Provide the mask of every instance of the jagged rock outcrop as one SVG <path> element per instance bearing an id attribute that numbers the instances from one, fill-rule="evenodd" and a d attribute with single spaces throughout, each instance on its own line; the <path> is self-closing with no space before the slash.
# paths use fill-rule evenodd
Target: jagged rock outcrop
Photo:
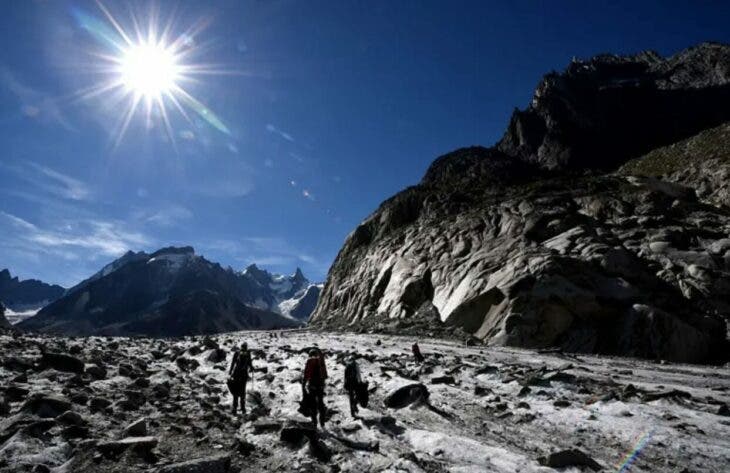
<path id="1" fill-rule="evenodd" d="M 730 215 L 727 208 L 699 200 L 693 188 L 651 177 L 604 174 L 619 165 L 653 149 L 730 120 L 730 110 L 725 106 L 730 78 L 730 46 L 705 43 L 664 60 L 651 52 L 632 57 L 599 56 L 588 61 L 574 61 L 565 73 L 546 76 L 528 110 L 515 113 L 504 138 L 493 148 L 467 147 L 436 159 L 421 182 L 389 199 L 350 234 L 331 269 L 311 323 L 316 327 L 402 331 L 416 323 L 439 329 L 450 328 L 491 343 L 535 348 L 560 347 L 568 350 L 638 356 L 683 361 L 706 361 L 727 357 L 726 320 L 730 318 L 730 245 Z"/>
<path id="2" fill-rule="evenodd" d="M 10 322 L 6 319 L 5 314 L 6 309 L 2 303 L 0 303 L 0 329 L 7 329 L 11 327 L 11 326 Z"/>
<path id="3" fill-rule="evenodd" d="M 633 56 L 600 55 L 586 61 L 574 60 L 564 72 L 547 74 L 538 86 L 528 109 L 514 113 L 504 136 L 496 147 L 503 152 L 550 169 L 613 169 L 629 158 L 638 156 L 658 147 L 672 143 L 729 120 L 728 109 L 719 105 L 730 102 L 730 48 L 722 44 L 704 43 L 665 59 L 653 52 L 646 52 Z"/>

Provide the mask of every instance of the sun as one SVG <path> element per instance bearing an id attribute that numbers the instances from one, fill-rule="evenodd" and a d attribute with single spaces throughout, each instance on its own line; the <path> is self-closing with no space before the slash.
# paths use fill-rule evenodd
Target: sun
<path id="1" fill-rule="evenodd" d="M 100 2 L 96 2 L 105 18 L 100 18 L 76 8 L 71 11 L 79 24 L 97 42 L 92 55 L 98 64 L 91 70 L 101 75 L 101 80 L 92 86 L 79 92 L 80 98 L 89 99 L 103 97 L 103 106 L 108 110 L 112 110 L 117 122 L 113 127 L 116 147 L 120 142 L 133 119 L 139 115 L 143 116 L 146 129 L 154 129 L 157 123 L 165 130 L 170 141 L 175 144 L 174 124 L 170 112 L 175 109 L 191 126 L 198 127 L 201 120 L 222 133 L 230 135 L 230 130 L 210 109 L 185 89 L 193 84 L 202 90 L 206 84 L 196 78 L 206 75 L 229 74 L 228 70 L 194 61 L 204 51 L 197 44 L 196 36 L 202 32 L 203 23 L 184 30 L 176 35 L 172 17 L 166 25 L 159 21 L 158 11 L 148 12 L 146 28 L 140 25 L 138 15 L 132 15 L 127 28 Z"/>
<path id="2" fill-rule="evenodd" d="M 132 45 L 126 48 L 121 55 L 120 66 L 121 81 L 128 91 L 149 99 L 158 99 L 164 94 L 169 94 L 178 86 L 177 82 L 181 77 L 181 69 L 173 52 L 161 44 L 150 44 L 142 43 Z"/>

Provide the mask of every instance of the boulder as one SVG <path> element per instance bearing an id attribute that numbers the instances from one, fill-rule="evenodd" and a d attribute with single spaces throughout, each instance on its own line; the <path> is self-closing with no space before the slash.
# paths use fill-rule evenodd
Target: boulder
<path id="1" fill-rule="evenodd" d="M 456 383 L 455 378 L 452 376 L 438 376 L 440 377 L 435 377 L 431 379 L 431 384 L 448 384 L 452 385 Z"/>
<path id="2" fill-rule="evenodd" d="M 85 419 L 79 414 L 75 412 L 71 411 L 67 411 L 60 415 L 61 416 L 56 417 L 56 421 L 63 424 L 70 425 L 82 425 L 86 424 Z"/>
<path id="3" fill-rule="evenodd" d="M 584 466 L 596 471 L 601 471 L 602 466 L 585 453 L 577 449 L 569 449 L 549 454 L 547 457 L 542 457 L 538 459 L 539 463 L 542 465 L 554 468 L 580 467 Z"/>
<path id="4" fill-rule="evenodd" d="M 148 434 L 147 426 L 147 422 L 146 418 L 140 418 L 127 426 L 123 431 L 123 437 L 142 437 Z"/>
<path id="5" fill-rule="evenodd" d="M 94 379 L 99 380 L 105 379 L 107 377 L 107 373 L 106 369 L 96 364 L 93 364 L 86 367 L 86 372 L 94 378 Z"/>
<path id="6" fill-rule="evenodd" d="M 218 348 L 212 348 L 208 353 L 205 358 L 207 362 L 214 363 L 220 363 L 226 361 L 226 351 L 222 349 Z"/>
<path id="7" fill-rule="evenodd" d="M 304 439 L 315 438 L 317 435 L 317 429 L 310 424 L 292 423 L 280 429 L 280 440 L 285 443 L 297 445 L 301 444 Z"/>
<path id="8" fill-rule="evenodd" d="M 43 418 L 55 418 L 68 411 L 72 408 L 72 403 L 65 398 L 59 396 L 53 395 L 38 394 L 32 396 L 25 402 L 21 410 L 32 413 Z"/>
<path id="9" fill-rule="evenodd" d="M 113 403 L 109 400 L 104 398 L 98 397 L 93 397 L 90 401 L 89 406 L 92 412 L 99 411 L 103 410 L 109 407 Z"/>
<path id="10" fill-rule="evenodd" d="M 61 353 L 47 352 L 42 352 L 41 364 L 59 371 L 70 372 L 80 374 L 84 372 L 85 368 L 85 363 L 77 357 Z"/>
<path id="11" fill-rule="evenodd" d="M 282 427 L 281 422 L 273 421 L 262 420 L 258 420 L 252 424 L 253 434 L 260 434 L 274 432 L 278 432 Z"/>
<path id="12" fill-rule="evenodd" d="M 387 408 L 400 409 L 416 402 L 427 402 L 429 397 L 429 390 L 422 384 L 416 383 L 401 387 L 390 393 L 385 399 L 385 404 Z"/>
<path id="13" fill-rule="evenodd" d="M 123 453 L 125 450 L 132 449 L 143 452 L 148 452 L 157 446 L 159 440 L 155 437 L 149 436 L 143 437 L 130 437 L 119 440 L 107 441 L 97 443 L 97 448 L 103 455 L 117 455 Z"/>
<path id="14" fill-rule="evenodd" d="M 191 460 L 164 466 L 159 469 L 157 473 L 227 473 L 230 471 L 231 459 L 229 455 L 218 455 Z"/>

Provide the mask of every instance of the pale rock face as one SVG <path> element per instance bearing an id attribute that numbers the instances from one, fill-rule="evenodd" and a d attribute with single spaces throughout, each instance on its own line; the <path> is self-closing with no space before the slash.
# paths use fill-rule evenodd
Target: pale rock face
<path id="1" fill-rule="evenodd" d="M 680 361 L 706 361 L 727 356 L 725 320 L 730 320 L 730 214 L 722 207 L 727 181 L 721 179 L 728 164 L 705 160 L 670 176 L 606 173 L 631 159 L 730 120 L 730 109 L 719 105 L 722 97 L 730 97 L 730 47 L 705 43 L 665 59 L 653 53 L 624 57 L 607 55 L 572 63 L 563 74 L 549 74 L 540 85 L 530 108 L 515 113 L 504 137 L 495 148 L 464 148 L 436 159 L 420 183 L 387 200 L 350 234 L 331 269 L 311 323 L 316 327 L 399 332 L 411 326 L 425 331 L 446 330 L 475 337 L 488 344 L 538 348 L 557 347 L 576 351 L 640 356 Z M 707 142 L 724 135 L 722 131 L 698 136 L 688 150 L 708 149 Z M 690 163 L 696 153 L 682 159 Z M 667 109 L 683 113 L 664 114 Z"/>
<path id="2" fill-rule="evenodd" d="M 730 284 L 730 269 L 722 259 L 714 258 L 704 247 L 723 249 L 722 237 L 712 242 L 704 240 L 680 250 L 681 240 L 695 240 L 694 235 L 703 232 L 694 225 L 698 218 L 711 218 L 719 233 L 730 231 L 730 218 L 719 212 L 712 214 L 694 200 L 683 201 L 683 212 L 674 211 L 675 228 L 669 234 L 662 228 L 639 224 L 641 217 L 653 218 L 665 212 L 660 202 L 670 205 L 676 198 L 675 187 L 644 185 L 613 177 L 600 182 L 601 192 L 592 191 L 589 184 L 574 190 L 581 198 L 563 198 L 552 202 L 546 211 L 551 217 L 534 222 L 535 206 L 503 196 L 477 213 L 409 225 L 396 236 L 389 236 L 358 250 L 360 256 L 336 262 L 315 315 L 314 324 L 328 325 L 339 319 L 348 324 L 367 324 L 375 327 L 382 318 L 407 320 L 425 303 L 433 305 L 443 323 L 459 327 L 488 343 L 538 348 L 557 346 L 583 351 L 629 353 L 687 361 L 704 360 L 720 342 L 698 322 L 705 314 L 695 308 L 700 301 L 724 307 L 727 297 L 719 289 Z M 620 208 L 640 206 L 648 198 L 660 203 L 646 208 L 646 215 L 624 216 Z M 624 330 L 636 326 L 642 328 L 628 337 Z M 681 339 L 670 335 L 674 329 L 682 331 Z M 670 235 L 675 241 L 652 241 Z M 601 219 L 591 218 L 600 206 Z M 338 262 L 348 269 L 341 273 Z M 579 223 L 571 228 L 567 222 Z"/>

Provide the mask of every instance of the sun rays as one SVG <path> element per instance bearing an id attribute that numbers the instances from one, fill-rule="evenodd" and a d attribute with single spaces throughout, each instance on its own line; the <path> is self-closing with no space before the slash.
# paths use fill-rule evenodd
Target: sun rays
<path id="1" fill-rule="evenodd" d="M 178 34 L 173 33 L 174 26 L 172 19 L 163 24 L 155 10 L 148 11 L 144 28 L 135 15 L 130 14 L 131 28 L 124 28 L 121 23 L 103 4 L 98 3 L 103 20 L 76 8 L 72 12 L 79 26 L 93 38 L 98 48 L 92 53 L 94 64 L 91 70 L 101 78 L 95 84 L 79 93 L 84 100 L 102 96 L 106 105 L 118 115 L 113 135 L 116 147 L 123 139 L 133 119 L 141 115 L 148 129 L 161 124 L 171 142 L 175 143 L 171 119 L 172 109 L 192 125 L 196 116 L 223 134 L 230 134 L 228 127 L 206 106 L 184 87 L 200 82 L 199 77 L 203 75 L 228 73 L 227 71 L 194 61 L 201 49 L 193 39 L 203 30 L 204 23 L 200 23 Z"/>

